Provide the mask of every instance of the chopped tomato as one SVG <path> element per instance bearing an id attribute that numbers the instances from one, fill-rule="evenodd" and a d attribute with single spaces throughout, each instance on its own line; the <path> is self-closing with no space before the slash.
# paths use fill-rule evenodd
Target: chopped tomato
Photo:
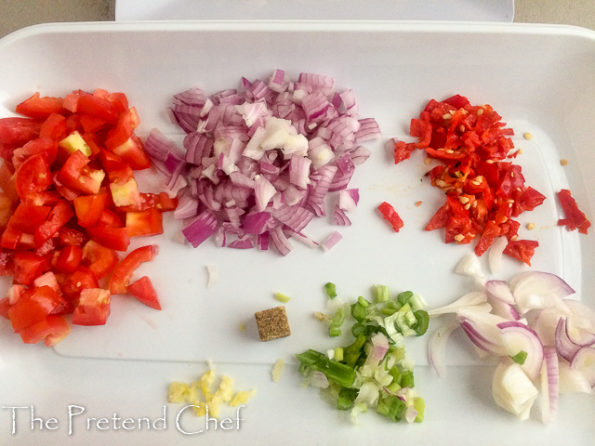
<path id="1" fill-rule="evenodd" d="M 83 95 L 78 98 L 77 108 L 77 112 L 83 115 L 89 115 L 103 120 L 112 124 L 117 122 L 118 118 L 118 111 L 115 105 L 108 100 L 92 95 Z"/>
<path id="2" fill-rule="evenodd" d="M 20 165 L 29 157 L 36 154 L 41 154 L 45 159 L 48 165 L 50 165 L 55 161 L 58 151 L 58 147 L 57 142 L 50 138 L 41 136 L 41 137 L 31 140 L 22 147 L 14 150 L 12 160 L 13 166 L 17 169 L 19 169 Z"/>
<path id="3" fill-rule="evenodd" d="M 129 237 L 157 235 L 163 233 L 162 218 L 161 214 L 156 208 L 151 208 L 140 212 L 130 212 L 126 213 L 126 227 Z"/>
<path id="4" fill-rule="evenodd" d="M 87 194 L 96 194 L 99 192 L 105 173 L 103 170 L 96 170 L 88 168 L 89 158 L 80 151 L 76 149 L 68 158 L 60 170 L 57 178 L 66 186 Z"/>
<path id="5" fill-rule="evenodd" d="M 86 241 L 87 237 L 83 232 L 75 228 L 69 227 L 62 227 L 59 232 L 58 237 L 59 241 L 62 246 L 69 245 L 82 245 Z"/>
<path id="6" fill-rule="evenodd" d="M 50 264 L 48 256 L 39 256 L 31 252 L 25 251 L 19 251 L 15 253 L 13 260 L 14 264 L 14 281 L 26 285 L 31 285 L 36 278 L 50 269 Z"/>
<path id="7" fill-rule="evenodd" d="M 78 224 L 83 227 L 90 227 L 98 222 L 106 206 L 108 195 L 104 192 L 93 195 L 80 196 L 74 199 L 73 202 Z"/>
<path id="8" fill-rule="evenodd" d="M 90 238 L 107 247 L 119 251 L 127 251 L 130 241 L 129 236 L 125 227 L 114 227 L 103 223 L 99 223 L 88 228 L 88 231 Z"/>
<path id="9" fill-rule="evenodd" d="M 157 248 L 149 246 L 133 251 L 120 263 L 116 250 L 127 251 L 131 237 L 162 233 L 162 212 L 176 209 L 177 200 L 165 194 L 140 194 L 133 171 L 150 167 L 150 161 L 139 138 L 134 133 L 140 122 L 136 109 L 129 106 L 126 94 L 98 89 L 91 93 L 77 89 L 63 98 L 42 97 L 38 92 L 17 106 L 17 111 L 30 117 L 0 119 L 0 175 L 0 276 L 13 275 L 7 298 L 0 300 L 0 315 L 7 317 L 26 343 L 44 342 L 50 347 L 68 335 L 70 328 L 63 315 L 73 314 L 73 323 L 85 325 L 105 324 L 109 314 L 110 291 L 99 288 L 98 280 L 110 277 L 110 285 L 126 294 L 132 273 L 140 264 L 153 258 Z M 159 306 L 158 301 L 150 280 L 146 277 L 131 285 L 131 292 L 150 306 Z"/>
<path id="10" fill-rule="evenodd" d="M 16 106 L 16 112 L 29 117 L 37 119 L 42 119 L 46 118 L 53 113 L 58 113 L 62 111 L 62 98 L 48 97 L 41 97 L 38 92 Z"/>
<path id="11" fill-rule="evenodd" d="M 110 302 L 111 300 L 109 291 L 101 288 L 89 288 L 91 289 L 86 289 L 81 292 L 78 304 L 74 310 L 71 323 L 79 325 L 104 325 L 106 322 L 110 313 Z"/>
<path id="12" fill-rule="evenodd" d="M 562 226 L 566 226 L 568 230 L 578 229 L 580 233 L 587 234 L 591 223 L 583 212 L 579 209 L 577 204 L 570 191 L 566 189 L 563 189 L 558 192 L 557 196 L 566 218 L 558 220 L 558 225 Z"/>
<path id="13" fill-rule="evenodd" d="M 41 124 L 40 133 L 40 137 L 44 137 L 49 138 L 55 141 L 59 141 L 63 139 L 66 135 L 66 118 L 62 115 L 57 113 L 53 113 Z"/>
<path id="14" fill-rule="evenodd" d="M 122 294 L 126 293 L 127 287 L 134 272 L 141 264 L 152 260 L 158 251 L 157 245 L 148 245 L 136 249 L 127 255 L 115 268 L 109 282 L 109 289 L 112 294 Z"/>
<path id="15" fill-rule="evenodd" d="M 37 154 L 30 157 L 24 161 L 16 172 L 15 182 L 17 194 L 21 199 L 25 199 L 29 193 L 41 192 L 47 190 L 52 184 L 52 176 L 46 159 L 41 154 Z"/>
<path id="16" fill-rule="evenodd" d="M 9 310 L 9 317 L 14 331 L 18 332 L 41 321 L 65 304 L 65 303 L 58 293 L 48 286 L 44 286 L 39 288 L 33 288 L 26 291 L 21 297 Z"/>
<path id="17" fill-rule="evenodd" d="M 46 220 L 51 209 L 49 206 L 38 206 L 21 203 L 16 209 L 9 221 L 9 225 L 18 230 L 23 232 L 32 233 Z"/>
<path id="18" fill-rule="evenodd" d="M 393 228 L 395 232 L 399 232 L 399 230 L 404 226 L 403 222 L 398 214 L 392 206 L 388 202 L 383 202 L 377 208 L 380 212 L 384 218 L 386 220 L 390 223 Z"/>
<path id="19" fill-rule="evenodd" d="M 74 215 L 74 213 L 66 201 L 60 200 L 51 210 L 46 221 L 41 224 L 35 231 L 35 245 L 40 246 L 48 239 L 54 236 Z"/>
<path id="20" fill-rule="evenodd" d="M 10 118 L 4 118 L 0 119 L 0 144 L 15 147 L 21 146 L 31 140 L 39 136 L 41 124 L 33 119 L 16 117 L 12 117 Z"/>
<path id="21" fill-rule="evenodd" d="M 50 315 L 34 324 L 21 330 L 20 333 L 23 342 L 28 343 L 35 344 L 43 340 L 46 346 L 50 347 L 56 344 L 70 333 L 71 329 L 66 320 L 63 316 Z"/>
<path id="22" fill-rule="evenodd" d="M 136 297 L 139 301 L 148 306 L 157 310 L 161 310 L 162 309 L 156 292 L 149 277 L 144 276 L 132 283 L 127 287 L 129 293 Z"/>
<path id="23" fill-rule="evenodd" d="M 60 284 L 62 290 L 65 296 L 72 300 L 78 298 L 82 290 L 92 288 L 97 288 L 98 284 L 97 279 L 91 271 L 85 267 L 79 266 L 74 272 L 64 277 Z"/>
<path id="24" fill-rule="evenodd" d="M 82 250 L 82 259 L 83 265 L 87 267 L 94 275 L 97 279 L 101 279 L 110 273 L 114 268 L 118 262 L 118 257 L 115 251 L 100 244 L 90 239 L 84 246 Z"/>
<path id="25" fill-rule="evenodd" d="M 55 267 L 56 271 L 64 273 L 71 273 L 75 271 L 81 263 L 83 255 L 83 249 L 78 245 L 67 245 L 60 251 L 58 256 L 56 260 Z"/>
<path id="26" fill-rule="evenodd" d="M 142 142 L 136 136 L 132 135 L 123 143 L 117 146 L 112 149 L 115 154 L 121 157 L 124 161 L 128 163 L 132 169 L 137 170 L 147 169 L 151 164 L 150 159 L 143 149 Z"/>

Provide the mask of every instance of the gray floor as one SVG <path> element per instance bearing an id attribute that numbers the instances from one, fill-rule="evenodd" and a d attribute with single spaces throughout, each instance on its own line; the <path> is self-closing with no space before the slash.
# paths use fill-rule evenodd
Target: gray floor
<path id="1" fill-rule="evenodd" d="M 69 21 L 91 21 L 114 20 L 115 10 L 115 0 L 0 0 L 0 37 L 20 28 L 37 23 Z M 595 0 L 515 0 L 515 22 L 550 23 L 558 23 L 582 26 L 591 29 L 595 29 Z"/>

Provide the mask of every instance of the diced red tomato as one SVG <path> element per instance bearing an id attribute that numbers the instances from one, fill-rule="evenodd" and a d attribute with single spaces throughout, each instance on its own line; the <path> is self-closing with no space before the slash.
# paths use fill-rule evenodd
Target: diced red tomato
<path id="1" fill-rule="evenodd" d="M 61 289 L 66 297 L 72 300 L 78 298 L 82 290 L 92 288 L 97 288 L 98 284 L 97 279 L 93 273 L 88 269 L 80 265 L 74 272 L 64 277 L 60 284 Z"/>
<path id="2" fill-rule="evenodd" d="M 41 321 L 65 304 L 65 303 L 58 293 L 48 286 L 44 286 L 39 288 L 33 288 L 26 291 L 21 297 L 9 310 L 9 317 L 14 331 L 18 332 Z"/>
<path id="3" fill-rule="evenodd" d="M 79 196 L 73 200 L 76 215 L 78 224 L 84 228 L 89 227 L 97 223 L 105 209 L 108 197 L 107 193 L 103 192 L 93 195 Z"/>
<path id="4" fill-rule="evenodd" d="M 67 226 L 60 229 L 58 236 L 59 241 L 62 246 L 69 245 L 82 245 L 87 240 L 87 236 L 81 231 L 75 228 L 69 227 Z"/>
<path id="5" fill-rule="evenodd" d="M 142 236 L 149 236 L 163 233 L 162 218 L 161 214 L 156 208 L 151 208 L 140 212 L 128 212 L 126 215 L 126 227 L 129 237 Z"/>
<path id="6" fill-rule="evenodd" d="M 13 260 L 14 264 L 14 281 L 26 285 L 31 285 L 36 278 L 50 269 L 50 264 L 48 256 L 43 257 L 27 251 L 19 251 L 15 253 Z"/>
<path id="7" fill-rule="evenodd" d="M 160 307 L 155 291 L 147 276 L 129 285 L 131 276 L 140 263 L 151 260 L 156 252 L 156 247 L 148 246 L 133 251 L 120 262 L 115 250 L 126 251 L 131 237 L 162 233 L 162 212 L 176 209 L 177 200 L 165 194 L 141 194 L 132 171 L 149 167 L 150 161 L 139 138 L 134 133 L 140 122 L 136 109 L 130 107 L 124 94 L 98 89 L 92 93 L 76 90 L 62 98 L 41 97 L 38 92 L 17 106 L 17 111 L 32 118 L 0 118 L 0 156 L 5 160 L 0 165 L 0 269 L 0 275 L 13 275 L 13 281 L 6 298 L 0 300 L 0 315 L 8 318 L 25 343 L 43 342 L 49 346 L 54 345 L 71 332 L 64 315 L 73 313 L 73 323 L 88 325 L 105 324 L 109 315 L 110 291 L 99 288 L 98 280 L 109 277 L 110 285 L 121 293 L 129 292 L 148 305 L 156 308 Z"/>
<path id="8" fill-rule="evenodd" d="M 88 232 L 91 238 L 97 242 L 111 249 L 119 251 L 127 251 L 130 241 L 127 231 L 125 227 L 115 227 L 101 223 L 95 225 L 88 228 Z"/>
<path id="9" fill-rule="evenodd" d="M 56 261 L 55 268 L 56 271 L 64 273 L 71 273 L 75 271 L 81 263 L 83 256 L 83 252 L 82 248 L 78 245 L 67 245 L 60 251 Z"/>
<path id="10" fill-rule="evenodd" d="M 108 100 L 92 95 L 83 95 L 78 98 L 77 108 L 77 112 L 83 115 L 89 115 L 103 120 L 114 125 L 118 120 L 118 110 L 116 106 Z"/>
<path id="11" fill-rule="evenodd" d="M 380 212 L 384 218 L 386 220 L 390 223 L 394 231 L 397 232 L 404 226 L 403 222 L 398 214 L 392 206 L 388 202 L 383 202 L 377 208 Z"/>
<path id="12" fill-rule="evenodd" d="M 39 136 L 41 124 L 33 119 L 16 117 L 4 118 L 0 119 L 0 144 L 16 147 L 21 146 L 31 140 Z"/>
<path id="13" fill-rule="evenodd" d="M 24 161 L 32 155 L 41 154 L 45 159 L 48 165 L 50 165 L 55 161 L 58 151 L 57 142 L 50 138 L 44 136 L 31 140 L 22 147 L 14 150 L 12 161 L 14 167 L 18 169 Z"/>
<path id="14" fill-rule="evenodd" d="M 71 329 L 66 320 L 63 316 L 50 315 L 34 324 L 21 330 L 20 333 L 23 342 L 33 344 L 44 341 L 45 345 L 49 347 L 53 346 L 68 335 L 70 333 Z"/>
<path id="15" fill-rule="evenodd" d="M 88 168 L 89 158 L 80 151 L 77 150 L 70 155 L 60 170 L 58 176 L 61 183 L 68 187 L 87 194 L 96 194 L 99 192 L 105 173 L 103 170 L 96 170 Z"/>
<path id="16" fill-rule="evenodd" d="M 591 223 L 583 212 L 579 208 L 569 189 L 562 189 L 557 194 L 558 199 L 563 210 L 565 217 L 566 218 L 558 220 L 558 225 L 562 226 L 566 226 L 568 230 L 578 229 L 580 233 L 587 234 Z"/>
<path id="17" fill-rule="evenodd" d="M 161 310 L 162 309 L 156 292 L 149 277 L 148 276 L 144 276 L 132 283 L 127 287 L 129 293 L 136 297 L 139 301 L 148 306 L 157 310 Z"/>
<path id="18" fill-rule="evenodd" d="M 35 231 L 35 245 L 40 246 L 48 239 L 54 236 L 74 215 L 73 211 L 66 201 L 60 200 L 51 210 L 46 221 L 39 226 Z"/>
<path id="19" fill-rule="evenodd" d="M 66 135 L 66 118 L 62 115 L 57 113 L 53 113 L 41 124 L 40 133 L 40 138 L 49 138 L 55 141 L 59 141 L 63 139 Z"/>
<path id="20" fill-rule="evenodd" d="M 78 304 L 74 310 L 71 323 L 79 325 L 104 325 L 106 322 L 110 313 L 110 302 L 111 300 L 109 291 L 101 288 L 89 288 L 91 289 L 86 289 L 81 292 Z"/>
<path id="21" fill-rule="evenodd" d="M 44 222 L 45 222 L 52 208 L 48 206 L 38 206 L 21 203 L 17 207 L 9 221 L 9 225 L 19 231 L 29 233 L 34 233 L 37 228 Z"/>
<path id="22" fill-rule="evenodd" d="M 119 260 L 115 251 L 100 244 L 90 239 L 84 246 L 82 250 L 82 259 L 83 265 L 87 267 L 94 275 L 98 280 L 108 275 L 115 267 Z"/>
<path id="23" fill-rule="evenodd" d="M 44 119 L 53 113 L 60 113 L 62 110 L 62 98 L 48 97 L 41 97 L 39 93 L 36 93 L 16 106 L 16 112 L 29 117 L 37 119 Z"/>
<path id="24" fill-rule="evenodd" d="M 155 245 L 148 245 L 136 249 L 127 255 L 116 267 L 113 272 L 109 282 L 109 289 L 112 294 L 122 294 L 126 293 L 127 287 L 134 272 L 141 264 L 152 260 L 158 251 L 158 247 Z"/>
<path id="25" fill-rule="evenodd" d="M 15 182 L 17 194 L 21 199 L 25 199 L 29 193 L 41 192 L 47 190 L 52 183 L 52 175 L 50 171 L 49 166 L 45 158 L 41 154 L 37 154 L 30 157 L 24 161 L 16 172 Z"/>

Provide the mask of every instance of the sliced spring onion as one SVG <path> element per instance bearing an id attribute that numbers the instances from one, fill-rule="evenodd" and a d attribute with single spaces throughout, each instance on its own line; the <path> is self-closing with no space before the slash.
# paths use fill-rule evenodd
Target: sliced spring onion
<path id="1" fill-rule="evenodd" d="M 291 298 L 288 296 L 280 292 L 276 292 L 274 295 L 275 299 L 281 302 L 285 303 L 289 302 Z"/>
<path id="2" fill-rule="evenodd" d="M 325 291 L 327 296 L 331 299 L 334 299 L 336 296 L 337 298 L 336 286 L 335 284 L 331 282 L 327 282 L 324 286 Z"/>

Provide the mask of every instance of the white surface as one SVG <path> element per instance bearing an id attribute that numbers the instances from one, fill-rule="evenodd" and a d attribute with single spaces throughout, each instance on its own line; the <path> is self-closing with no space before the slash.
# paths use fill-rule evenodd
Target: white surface
<path id="1" fill-rule="evenodd" d="M 115 17 L 117 21 L 136 20 L 217 20 L 239 19 L 243 20 L 266 19 L 355 19 L 364 20 L 377 19 L 487 21 L 512 22 L 514 14 L 514 0 L 331 0 L 153 0 L 149 2 L 144 0 L 116 0 Z"/>
<path id="2" fill-rule="evenodd" d="M 107 327 L 77 327 L 58 347 L 59 355 L 41 346 L 24 346 L 5 321 L 0 326 L 1 375 L 0 394 L 2 405 L 34 405 L 45 417 L 56 416 L 66 424 L 67 404 L 85 405 L 89 416 L 158 416 L 165 398 L 168 381 L 189 380 L 205 370 L 202 361 L 208 358 L 227 363 L 220 368 L 233 374 L 240 388 L 258 387 L 259 393 L 243 414 L 246 421 L 239 432 L 208 432 L 209 443 L 264 444 L 274 444 L 353 443 L 373 438 L 379 442 L 398 433 L 400 441 L 445 444 L 445 432 L 450 444 L 478 442 L 537 444 L 556 440 L 588 445 L 595 408 L 592 397 L 567 395 L 562 398 L 560 420 L 546 428 L 536 421 L 521 424 L 495 408 L 488 393 L 491 369 L 472 362 L 468 345 L 456 340 L 449 348 L 450 375 L 442 381 L 420 366 L 416 383 L 429 405 L 427 419 L 422 426 L 392 426 L 372 414 L 362 417 L 362 427 L 352 427 L 312 392 L 301 389 L 294 367 L 287 367 L 281 383 L 270 382 L 270 367 L 280 356 L 292 362 L 293 355 L 310 347 L 325 348 L 331 344 L 311 313 L 324 307 L 321 285 L 331 279 L 346 299 L 367 293 L 373 283 L 389 284 L 395 291 L 410 289 L 422 293 L 432 307 L 457 297 L 468 283 L 451 272 L 458 259 L 472 248 L 443 245 L 440 231 L 427 233 L 420 230 L 444 198 L 420 178 L 426 170 L 420 155 L 395 167 L 380 142 L 368 145 L 375 153 L 352 180 L 360 189 L 361 201 L 342 242 L 329 253 L 313 252 L 298 244 L 290 256 L 215 248 L 209 242 L 195 250 L 176 242 L 175 225 L 167 225 L 167 235 L 156 239 L 162 249 L 155 261 L 142 267 L 142 273 L 151 275 L 165 309 L 158 313 L 126 298 L 115 297 Z M 570 27 L 375 23 L 221 23 L 48 25 L 20 31 L 0 41 L 0 65 L 12 67 L 0 73 L 0 116 L 34 91 L 60 95 L 74 88 L 124 90 L 141 115 L 141 135 L 156 126 L 173 136 L 181 133 L 167 121 L 166 107 L 172 94 L 196 84 L 210 92 L 236 85 L 240 76 L 263 77 L 279 66 L 295 77 L 301 70 L 334 75 L 338 87 L 355 89 L 362 116 L 377 117 L 385 138 L 407 135 L 408 122 L 431 97 L 443 98 L 456 92 L 468 95 L 474 103 L 491 103 L 518 134 L 514 141 L 525 151 L 520 160 L 528 183 L 549 197 L 541 208 L 520 218 L 521 223 L 535 222 L 538 229 L 521 235 L 540 240 L 533 267 L 561 274 L 579 291 L 579 298 L 592 305 L 594 284 L 593 269 L 594 238 L 566 232 L 555 225 L 558 215 L 553 192 L 568 184 L 588 215 L 595 216 L 594 179 L 595 157 L 590 149 L 595 108 L 595 87 L 591 79 L 595 64 L 595 33 Z M 189 441 L 173 425 L 178 406 L 172 404 L 166 432 L 101 432 L 82 428 L 72 439 L 90 444 L 171 444 Z M 277 305 L 271 294 L 280 290 L 293 298 L 287 305 L 293 336 L 266 344 L 256 340 L 252 312 Z M 64 444 L 67 431 L 30 433 L 25 415 L 18 435 L 9 437 L 9 411 L 1 410 L 0 436 L 14 444 Z M 393 203 L 407 225 L 398 235 L 391 232 L 373 210 L 383 199 Z M 214 288 L 206 290 L 205 264 L 218 264 L 220 279 Z M 416 339 L 408 348 L 419 364 L 425 364 L 425 339 Z M 526 268 L 507 259 L 502 278 Z M 310 233 L 321 237 L 334 228 L 317 226 Z M 525 142 L 520 135 L 529 130 L 535 138 Z M 567 157 L 569 164 L 564 170 L 557 160 Z M 240 322 L 247 322 L 247 333 L 239 331 Z M 464 421 L 473 415 L 473 431 Z"/>

